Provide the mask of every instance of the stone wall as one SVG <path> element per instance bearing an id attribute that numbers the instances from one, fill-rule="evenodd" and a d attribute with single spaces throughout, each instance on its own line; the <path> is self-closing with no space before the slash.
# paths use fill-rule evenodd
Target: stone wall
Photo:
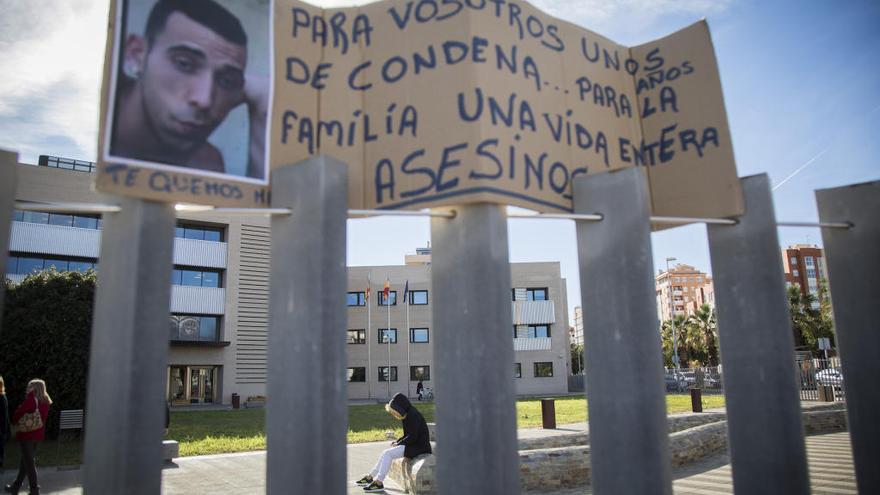
<path id="1" fill-rule="evenodd" d="M 550 434 L 544 437 L 519 439 L 520 473 L 522 490 L 554 490 L 587 485 L 590 479 L 590 457 L 588 433 Z M 726 414 L 721 412 L 707 413 L 687 413 L 669 417 L 669 437 L 671 465 L 677 467 L 692 463 L 727 449 L 727 427 Z M 436 461 L 434 455 L 428 454 L 416 458 L 411 463 L 405 459 L 393 461 L 389 476 L 409 493 L 418 495 L 437 493 L 434 484 Z M 805 434 L 846 430 L 845 404 L 823 404 L 805 407 L 802 415 Z"/>

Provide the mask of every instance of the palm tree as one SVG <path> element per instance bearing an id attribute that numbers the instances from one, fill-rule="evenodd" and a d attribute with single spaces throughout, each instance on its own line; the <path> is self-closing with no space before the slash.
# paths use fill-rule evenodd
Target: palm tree
<path id="1" fill-rule="evenodd" d="M 714 312 L 708 305 L 703 304 L 694 314 L 690 315 L 687 322 L 687 326 L 691 328 L 691 333 L 695 336 L 694 341 L 700 354 L 706 356 L 701 361 L 704 366 L 717 366 L 719 361 L 717 331 L 717 324 Z"/>

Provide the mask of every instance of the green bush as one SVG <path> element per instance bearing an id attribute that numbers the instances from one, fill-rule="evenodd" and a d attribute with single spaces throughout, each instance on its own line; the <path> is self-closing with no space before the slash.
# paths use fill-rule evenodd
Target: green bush
<path id="1" fill-rule="evenodd" d="M 57 436 L 60 410 L 85 409 L 92 313 L 96 278 L 94 272 L 57 272 L 53 270 L 30 275 L 19 284 L 6 283 L 6 288 L 2 332 L 0 336 L 0 375 L 4 376 L 11 413 L 24 398 L 28 381 L 36 377 L 45 380 L 48 393 L 53 401 L 47 423 L 47 433 L 51 439 Z"/>

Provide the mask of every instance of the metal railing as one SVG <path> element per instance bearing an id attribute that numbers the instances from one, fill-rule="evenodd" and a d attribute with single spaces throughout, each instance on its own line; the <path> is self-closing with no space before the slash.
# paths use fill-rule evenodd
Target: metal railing
<path id="1" fill-rule="evenodd" d="M 324 296 L 346 292 L 347 166 L 325 156 L 273 171 L 272 263 L 267 387 L 273 398 L 266 411 L 268 493 L 346 493 L 346 398 L 344 378 L 346 313 L 343 299 Z M 672 493 L 664 386 L 652 264 L 650 200 L 641 169 L 631 168 L 574 179 L 573 195 L 581 280 L 581 307 L 602 309 L 584 313 L 589 410 L 593 493 Z M 431 218 L 435 340 L 437 444 L 438 493 L 516 494 L 519 490 L 511 325 L 507 221 L 504 206 L 479 203 L 457 207 L 454 215 L 437 215 Z M 86 493 L 159 493 L 161 488 L 161 447 L 165 367 L 168 355 L 167 331 L 175 210 L 171 204 L 124 198 L 105 217 L 100 276 L 95 304 L 87 404 L 84 486 Z M 794 349 L 768 177 L 763 175 L 741 179 L 746 213 L 737 219 L 706 219 L 713 273 L 734 488 L 737 493 L 809 493 Z M 817 191 L 842 371 L 846 378 L 848 418 L 859 492 L 880 493 L 876 462 L 880 455 L 880 397 L 874 386 L 880 371 L 880 335 L 871 316 L 880 303 L 874 280 L 880 280 L 880 218 L 880 182 Z M 0 154 L 0 216 L 9 228 L 16 180 L 14 157 Z M 141 276 L 129 277 L 133 266 Z"/>

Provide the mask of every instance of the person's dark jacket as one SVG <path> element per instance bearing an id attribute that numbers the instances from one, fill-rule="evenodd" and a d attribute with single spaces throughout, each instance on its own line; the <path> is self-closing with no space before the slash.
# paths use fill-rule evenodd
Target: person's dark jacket
<path id="1" fill-rule="evenodd" d="M 8 402 L 5 394 L 0 394 L 0 442 L 4 442 L 11 438 L 11 431 L 8 408 Z"/>
<path id="2" fill-rule="evenodd" d="M 429 433 L 427 424 L 424 418 L 418 410 L 413 406 L 405 395 L 398 393 L 392 399 L 389 406 L 403 416 L 403 436 L 397 440 L 396 444 L 405 446 L 404 457 L 411 459 L 419 455 L 432 452 L 431 446 L 429 440 Z"/>

